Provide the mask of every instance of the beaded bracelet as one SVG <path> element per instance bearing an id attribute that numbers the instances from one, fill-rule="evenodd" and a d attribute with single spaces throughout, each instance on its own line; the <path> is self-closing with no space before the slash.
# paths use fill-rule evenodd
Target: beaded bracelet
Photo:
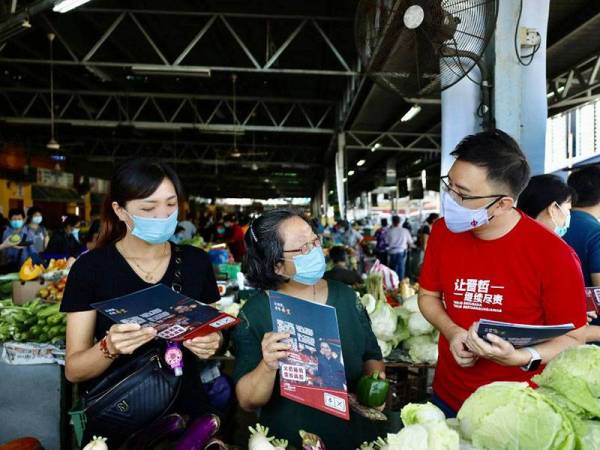
<path id="1" fill-rule="evenodd" d="M 112 360 L 117 358 L 120 354 L 112 354 L 108 348 L 107 340 L 107 336 L 106 336 L 100 340 L 100 349 L 102 352 L 105 358 L 110 359 Z"/>

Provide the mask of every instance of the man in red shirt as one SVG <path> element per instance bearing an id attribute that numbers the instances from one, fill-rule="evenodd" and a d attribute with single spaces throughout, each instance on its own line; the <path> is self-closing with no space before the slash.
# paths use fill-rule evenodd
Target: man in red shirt
<path id="1" fill-rule="evenodd" d="M 504 132 L 497 130 L 469 136 L 460 142 L 452 154 L 456 159 L 447 176 L 443 177 L 442 204 L 443 219 L 435 222 L 429 239 L 420 280 L 419 307 L 426 318 L 440 331 L 439 358 L 433 386 L 435 403 L 449 416 L 453 416 L 465 400 L 480 386 L 496 381 L 527 381 L 560 352 L 570 347 L 585 343 L 584 333 L 586 322 L 584 283 L 578 259 L 572 250 L 556 235 L 514 208 L 518 197 L 528 182 L 530 170 L 527 162 L 517 143 Z M 565 335 L 532 347 L 516 349 L 508 342 L 494 335 L 487 335 L 487 341 L 477 337 L 476 326 L 480 318 L 521 324 L 544 325 L 572 323 L 576 328 Z"/>
<path id="2" fill-rule="evenodd" d="M 224 225 L 226 229 L 226 238 L 231 252 L 236 262 L 237 261 L 241 261 L 246 253 L 246 248 L 244 240 L 244 232 L 242 228 L 238 223 L 234 215 L 229 215 L 224 218 Z"/>

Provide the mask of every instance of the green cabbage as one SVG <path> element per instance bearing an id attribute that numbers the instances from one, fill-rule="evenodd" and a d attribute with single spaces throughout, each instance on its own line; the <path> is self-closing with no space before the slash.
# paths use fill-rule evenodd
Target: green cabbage
<path id="1" fill-rule="evenodd" d="M 403 307 L 411 313 L 421 312 L 418 306 L 418 297 L 419 296 L 415 295 L 411 297 L 410 297 L 403 302 Z"/>
<path id="2" fill-rule="evenodd" d="M 401 411 L 401 418 L 404 425 L 407 426 L 415 424 L 422 424 L 430 422 L 445 421 L 446 419 L 444 413 L 436 406 L 429 402 L 424 404 L 410 403 L 403 407 Z"/>
<path id="3" fill-rule="evenodd" d="M 390 355 L 393 349 L 391 342 L 385 341 L 383 341 L 377 338 L 377 342 L 384 358 Z"/>
<path id="4" fill-rule="evenodd" d="M 583 415 L 590 418 L 600 418 L 600 347 L 592 345 L 585 345 L 566 350 L 550 361 L 543 372 L 533 378 L 533 382 L 543 387 L 550 388 L 566 398 L 580 409 L 584 411 Z"/>
<path id="5" fill-rule="evenodd" d="M 380 341 L 390 341 L 394 338 L 394 334 L 397 328 L 398 318 L 392 307 L 384 301 L 379 301 L 374 312 L 371 316 L 370 315 L 372 328 L 375 335 Z"/>
<path id="6" fill-rule="evenodd" d="M 458 433 L 447 426 L 445 421 L 428 422 L 423 424 L 416 424 L 410 425 L 404 428 L 397 434 L 388 434 L 387 441 L 388 445 L 387 448 L 391 450 L 401 449 L 404 450 L 459 450 L 459 437 Z"/>
<path id="7" fill-rule="evenodd" d="M 415 345 L 409 349 L 409 355 L 412 360 L 416 363 L 420 363 L 435 364 L 438 359 L 438 344 L 434 343 L 425 343 L 427 344 Z"/>
<path id="8" fill-rule="evenodd" d="M 434 331 L 434 327 L 430 324 L 420 312 L 416 312 L 411 315 L 408 321 L 408 329 L 411 335 L 412 336 L 416 336 L 428 334 L 432 333 Z"/>
<path id="9" fill-rule="evenodd" d="M 578 450 L 600 450 L 600 422 L 594 421 L 586 421 L 582 423 L 577 432 L 579 441 Z"/>
<path id="10" fill-rule="evenodd" d="M 425 345 L 433 343 L 431 335 L 422 335 L 420 336 L 412 336 L 405 340 L 402 345 L 405 350 L 410 351 L 410 349 L 416 346 Z"/>
<path id="11" fill-rule="evenodd" d="M 478 450 L 490 449 L 497 450 L 575 450 L 575 435 L 574 428 L 567 415 L 537 392 L 529 387 L 527 383 L 503 382 L 496 382 L 481 387 L 465 401 L 458 414 L 462 436 L 471 442 L 474 448 Z"/>

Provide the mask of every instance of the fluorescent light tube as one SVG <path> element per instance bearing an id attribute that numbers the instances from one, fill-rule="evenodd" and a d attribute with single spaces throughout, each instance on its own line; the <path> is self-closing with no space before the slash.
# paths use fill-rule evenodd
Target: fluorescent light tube
<path id="1" fill-rule="evenodd" d="M 418 105 L 414 105 L 401 119 L 401 122 L 405 122 L 409 121 L 413 118 L 418 114 L 419 114 L 422 108 Z"/>
<path id="2" fill-rule="evenodd" d="M 65 13 L 70 11 L 84 4 L 89 2 L 91 0 L 65 0 L 57 2 L 54 6 L 52 11 L 60 13 Z"/>

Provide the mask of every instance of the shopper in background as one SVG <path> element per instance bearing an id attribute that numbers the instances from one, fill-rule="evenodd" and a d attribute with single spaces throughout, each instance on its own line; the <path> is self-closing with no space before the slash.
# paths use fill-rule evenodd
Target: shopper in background
<path id="1" fill-rule="evenodd" d="M 431 233 L 431 228 L 434 222 L 439 218 L 439 214 L 435 213 L 431 213 L 427 218 L 418 233 L 417 245 L 424 253 L 427 247 L 427 243 Z"/>
<path id="2" fill-rule="evenodd" d="M 9 225 L 5 230 L 2 237 L 2 242 L 6 244 L 8 239 L 13 235 L 18 235 L 24 245 L 10 246 L 6 246 L 3 251 L 4 264 L 5 264 L 4 270 L 8 272 L 14 272 L 18 271 L 26 259 L 30 257 L 36 259 L 36 263 L 40 262 L 38 253 L 36 252 L 32 242 L 27 239 L 27 230 L 25 227 L 25 215 L 22 209 L 14 208 L 9 210 Z"/>
<path id="3" fill-rule="evenodd" d="M 81 229 L 82 221 L 77 215 L 69 214 L 63 217 L 62 228 L 54 232 L 50 239 L 44 255 L 46 259 L 56 258 L 55 259 L 63 258 L 78 257 L 84 251 L 84 247 L 80 240 L 79 234 Z"/>
<path id="4" fill-rule="evenodd" d="M 577 199 L 571 212 L 571 220 L 569 228 L 564 237 L 565 241 L 576 251 L 581 261 L 586 286 L 600 286 L 600 166 L 590 166 L 573 172 L 568 179 L 568 185 L 575 190 Z"/>
<path id="5" fill-rule="evenodd" d="M 329 257 L 333 263 L 333 268 L 325 273 L 323 278 L 327 280 L 334 280 L 351 286 L 363 283 L 362 278 L 359 273 L 348 268 L 348 255 L 345 248 L 340 246 L 334 246 L 329 251 Z"/>
<path id="6" fill-rule="evenodd" d="M 376 240 L 375 254 L 381 263 L 388 266 L 387 244 L 386 240 L 386 236 L 388 231 L 388 222 L 387 218 L 381 218 L 381 226 L 376 231 L 374 236 Z"/>
<path id="7" fill-rule="evenodd" d="M 70 271 L 61 308 L 67 315 L 65 374 L 69 381 L 81 384 L 81 393 L 91 388 L 134 360 L 144 363 L 144 354 L 153 349 L 164 355 L 165 340 L 156 340 L 156 329 L 149 327 L 142 328 L 137 324 L 115 324 L 104 316 L 96 313 L 91 304 L 120 297 L 161 283 L 171 287 L 178 276 L 182 294 L 206 303 L 212 303 L 220 299 L 209 256 L 203 251 L 191 246 L 181 246 L 177 257 L 176 246 L 167 241 L 176 228 L 179 203 L 184 200 L 181 184 L 175 172 L 164 163 L 141 159 L 127 162 L 115 171 L 103 208 L 101 232 L 95 249 L 81 256 Z M 223 339 L 219 332 L 183 342 L 184 367 L 179 394 L 174 400 L 173 412 L 192 416 L 191 420 L 207 412 L 208 400 L 200 380 L 202 362 L 213 355 L 221 345 Z M 129 420 L 126 416 L 122 425 L 113 415 L 111 427 L 105 427 L 101 420 L 88 413 L 84 442 L 94 435 L 107 437 L 111 448 L 119 448 L 128 435 L 123 432 Z M 151 402 L 153 392 L 146 392 L 146 398 Z"/>
<path id="8" fill-rule="evenodd" d="M 187 213 L 186 220 L 179 222 L 179 226 L 183 228 L 183 232 L 181 234 L 181 240 L 190 240 L 196 235 L 198 231 L 196 227 L 193 222 L 193 218 L 194 218 L 192 213 L 188 211 Z"/>
<path id="9" fill-rule="evenodd" d="M 533 176 L 524 191 L 519 197 L 518 205 L 520 210 L 529 216 L 547 227 L 561 237 L 565 235 L 570 225 L 570 214 L 572 203 L 575 198 L 575 191 L 571 188 L 558 176 L 550 174 Z"/>
<path id="10" fill-rule="evenodd" d="M 497 381 L 527 381 L 541 370 L 545 364 L 565 349 L 585 343 L 586 323 L 584 283 L 579 264 L 572 250 L 556 234 L 515 208 L 518 197 L 528 183 L 530 170 L 526 158 L 516 142 L 504 132 L 496 129 L 463 138 L 452 153 L 456 159 L 443 181 L 442 204 L 443 219 L 434 222 L 420 278 L 419 307 L 425 318 L 440 331 L 439 356 L 433 387 L 433 401 L 449 416 L 455 415 L 467 397 L 483 385 Z M 508 342 L 489 333 L 484 341 L 477 334 L 477 324 L 480 319 L 486 319 L 530 325 L 551 325 L 572 323 L 576 329 L 564 335 L 531 347 L 516 349 Z"/>
<path id="11" fill-rule="evenodd" d="M 244 231 L 237 221 L 235 215 L 231 214 L 224 217 L 224 225 L 226 229 L 226 238 L 228 246 L 236 262 L 241 262 L 246 252 L 246 245 L 244 241 Z"/>
<path id="12" fill-rule="evenodd" d="M 42 254 L 45 250 L 49 242 L 49 235 L 47 230 L 43 224 L 43 216 L 41 210 L 36 207 L 30 207 L 27 212 L 27 219 L 25 228 L 26 230 L 27 240 L 31 241 L 33 247 L 38 254 Z"/>
<path id="13" fill-rule="evenodd" d="M 403 280 L 406 274 L 405 270 L 408 251 L 409 247 L 413 246 L 413 239 L 411 233 L 405 228 L 400 225 L 401 218 L 396 215 L 392 217 L 392 225 L 386 234 L 385 240 L 387 245 L 388 259 L 388 266 L 397 273 L 398 277 Z"/>
<path id="14" fill-rule="evenodd" d="M 246 411 L 260 411 L 260 423 L 270 428 L 271 433 L 298 448 L 302 448 L 298 430 L 309 430 L 322 438 L 328 450 L 345 450 L 357 448 L 364 442 L 374 440 L 378 433 L 377 424 L 350 411 L 350 420 L 346 421 L 321 411 L 305 406 L 281 396 L 279 388 L 278 361 L 286 356 L 290 346 L 282 341 L 290 337 L 287 333 L 273 333 L 267 290 L 275 290 L 305 301 L 328 305 L 335 308 L 339 327 L 345 372 L 349 391 L 354 391 L 362 374 L 385 373 L 380 350 L 365 311 L 358 308 L 354 291 L 340 282 L 322 280 L 325 269 L 325 260 L 320 240 L 303 217 L 289 209 L 267 211 L 252 223 L 246 235 L 247 251 L 244 272 L 250 284 L 257 290 L 255 295 L 247 301 L 240 312 L 243 322 L 233 330 L 236 358 L 234 376 L 239 404 Z"/>

